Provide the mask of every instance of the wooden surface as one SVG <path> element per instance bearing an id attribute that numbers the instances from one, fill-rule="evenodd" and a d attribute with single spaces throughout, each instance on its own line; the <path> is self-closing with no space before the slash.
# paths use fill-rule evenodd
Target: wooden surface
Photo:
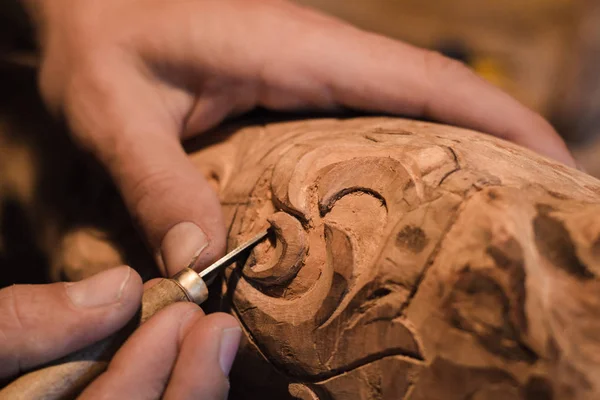
<path id="1" fill-rule="evenodd" d="M 278 216 L 269 223 L 278 225 L 276 240 L 254 250 L 247 263 L 229 276 L 228 287 L 235 311 L 249 337 L 232 380 L 236 397 L 251 398 L 287 383 L 299 399 L 399 399 L 422 400 L 570 398 L 593 399 L 599 395 L 600 361 L 595 358 L 600 318 L 597 311 L 600 264 L 597 248 L 600 237 L 600 181 L 505 142 L 465 130 L 427 123 L 388 118 L 341 120 L 318 120 L 242 128 L 228 140 L 191 155 L 204 174 L 216 180 L 230 231 L 230 248 L 264 228 L 270 215 Z M 289 270 L 280 270 L 284 258 Z M 271 376 L 266 382 L 254 377 Z"/>
<path id="2" fill-rule="evenodd" d="M 277 229 L 272 241 L 256 248 L 245 264 L 229 274 L 223 290 L 233 302 L 231 310 L 241 320 L 246 337 L 232 376 L 232 398 L 260 398 L 276 392 L 276 398 L 331 399 L 403 399 L 408 400 L 465 399 L 598 399 L 600 376 L 597 336 L 600 326 L 598 289 L 600 226 L 600 181 L 511 144 L 478 133 L 441 125 L 391 118 L 361 118 L 345 120 L 323 119 L 231 129 L 219 139 L 219 131 L 204 137 L 214 143 L 189 156 L 219 193 L 229 230 L 230 249 L 271 224 Z M 133 232 L 109 185 L 96 188 L 98 193 L 83 204 L 69 203 L 70 218 L 64 218 L 65 207 L 35 209 L 40 202 L 36 181 L 62 189 L 64 202 L 89 188 L 80 182 L 95 183 L 95 170 L 81 170 L 79 175 L 64 174 L 65 169 L 78 163 L 63 154 L 63 162 L 45 180 L 39 180 L 39 165 L 23 162 L 30 172 L 32 186 L 11 186 L 11 192 L 28 215 L 36 215 L 35 231 L 57 276 L 86 273 L 79 258 L 65 257 L 81 246 L 82 240 L 64 240 L 81 229 L 80 219 L 99 231 L 108 248 L 123 249 L 118 232 Z M 17 134 L 24 127 L 48 137 L 42 114 L 26 113 L 28 126 L 10 113 L 3 115 L 3 130 Z M 97 266 L 92 256 L 84 259 L 92 272 L 107 259 L 99 253 Z M 28 153 L 27 141 L 12 140 Z"/>

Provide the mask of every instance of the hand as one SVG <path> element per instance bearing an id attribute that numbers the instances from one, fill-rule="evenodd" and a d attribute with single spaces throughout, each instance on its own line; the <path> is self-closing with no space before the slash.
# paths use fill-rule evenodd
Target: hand
<path id="1" fill-rule="evenodd" d="M 187 398 L 226 399 L 229 386 L 227 378 L 242 332 L 234 318 L 223 313 L 204 316 L 197 304 L 179 303 L 170 306 L 156 314 L 136 331 L 116 354 L 106 371 L 82 392 L 81 399 L 123 398 L 128 399 L 180 399 Z M 10 287 L 0 290 L 0 378 L 11 378 L 27 370 L 83 348 L 115 332 L 131 319 L 139 307 L 143 288 L 140 277 L 128 267 L 118 267 L 77 283 L 59 283 L 38 286 L 26 285 Z"/>
<path id="2" fill-rule="evenodd" d="M 475 75 L 461 64 L 431 52 L 354 28 L 338 20 L 281 0 L 101 0 L 27 0 L 39 22 L 44 54 L 40 86 L 48 106 L 67 117 L 76 139 L 103 163 L 118 185 L 131 213 L 141 226 L 165 273 L 174 274 L 200 253 L 198 267 L 208 264 L 225 250 L 225 232 L 218 199 L 182 151 L 180 140 L 207 130 L 229 116 L 261 106 L 276 110 L 353 108 L 424 117 L 479 130 L 522 144 L 567 164 L 575 165 L 564 143 L 545 120 Z"/>

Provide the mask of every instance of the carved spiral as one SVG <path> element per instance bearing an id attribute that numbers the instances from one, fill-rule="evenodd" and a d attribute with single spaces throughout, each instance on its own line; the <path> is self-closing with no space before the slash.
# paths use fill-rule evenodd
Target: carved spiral
<path id="1" fill-rule="evenodd" d="M 275 235 L 274 244 L 266 244 L 256 247 L 252 252 L 242 271 L 243 275 L 247 280 L 265 287 L 284 285 L 294 278 L 304 263 L 304 259 L 308 250 L 308 243 L 305 230 L 297 219 L 284 212 L 279 212 L 272 215 L 268 220 Z"/>

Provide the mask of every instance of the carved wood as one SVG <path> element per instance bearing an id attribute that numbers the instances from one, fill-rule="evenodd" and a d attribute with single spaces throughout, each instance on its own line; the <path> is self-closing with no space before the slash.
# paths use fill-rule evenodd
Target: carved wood
<path id="1" fill-rule="evenodd" d="M 191 155 L 206 175 L 216 177 L 230 232 L 230 248 L 261 230 L 267 222 L 276 227 L 273 241 L 255 249 L 245 264 L 229 274 L 232 309 L 243 324 L 252 343 L 238 362 L 239 396 L 256 380 L 246 367 L 251 357 L 263 358 L 263 368 L 272 367 L 290 386 L 290 392 L 300 399 L 537 399 L 596 398 L 600 376 L 597 335 L 600 331 L 598 283 L 596 276 L 600 270 L 599 181 L 508 143 L 473 132 L 441 125 L 390 118 L 368 118 L 347 120 L 318 120 L 242 128 L 225 142 Z M 256 384 L 266 392 L 274 379 Z"/>
<path id="2" fill-rule="evenodd" d="M 189 156 L 219 192 L 229 230 L 230 249 L 270 224 L 274 229 L 272 240 L 257 247 L 244 262 L 229 270 L 223 283 L 223 304 L 241 321 L 246 336 L 232 375 L 232 398 L 365 399 L 445 400 L 512 399 L 595 399 L 600 397 L 600 280 L 600 181 L 513 145 L 478 133 L 442 125 L 392 118 L 360 118 L 344 120 L 324 119 L 250 126 L 229 130 L 228 136 Z M 127 261 L 122 249 L 125 232 L 133 232 L 115 197 L 101 195 L 101 208 L 90 207 L 104 222 L 87 218 L 86 229 L 56 213 L 37 213 L 36 226 L 53 267 L 53 275 L 79 278 L 104 267 L 115 257 Z M 120 251 L 85 251 L 103 247 Z M 37 203 L 31 199 L 24 205 L 30 208 Z"/>

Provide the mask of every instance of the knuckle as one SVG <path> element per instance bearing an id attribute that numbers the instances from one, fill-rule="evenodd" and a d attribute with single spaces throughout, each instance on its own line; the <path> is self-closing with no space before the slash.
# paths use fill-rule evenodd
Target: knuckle
<path id="1" fill-rule="evenodd" d="M 123 65 L 110 47 L 100 45 L 97 49 L 81 52 L 77 55 L 76 60 L 69 68 L 68 76 L 64 77 L 61 89 L 61 101 L 64 113 L 69 121 L 71 130 L 74 134 L 76 142 L 89 150 L 93 150 L 94 138 L 90 136 L 98 132 L 102 133 L 109 120 L 105 115 L 110 112 L 110 105 L 115 101 L 115 97 L 119 90 L 119 82 L 117 78 L 121 72 Z"/>
<path id="2" fill-rule="evenodd" d="M 464 76 L 469 76 L 474 74 L 471 69 L 462 62 L 445 56 L 435 51 L 426 51 L 424 55 L 424 60 L 425 68 L 431 80 L 436 81 L 449 77 Z"/>
<path id="3" fill-rule="evenodd" d="M 77 57 L 78 59 L 71 67 L 69 77 L 65 83 L 65 101 L 73 103 L 77 102 L 82 96 L 97 95 L 103 93 L 110 87 L 112 68 L 107 68 L 107 64 L 111 57 L 108 52 L 100 50 L 96 50 L 89 52 L 84 52 Z"/>
<path id="4" fill-rule="evenodd" d="M 142 215 L 147 215 L 147 210 L 153 209 L 156 205 L 155 203 L 156 199 L 169 193 L 175 184 L 174 182 L 176 178 L 172 172 L 164 169 L 158 169 L 143 175 L 134 182 L 129 191 L 131 198 L 132 206 L 135 218 L 139 220 Z"/>
<path id="5" fill-rule="evenodd" d="M 432 115 L 432 109 L 436 92 L 441 88 L 451 82 L 466 81 L 473 79 L 474 73 L 466 65 L 459 61 L 447 57 L 435 51 L 425 50 L 423 53 L 423 65 L 425 81 L 428 87 L 428 95 L 424 97 L 420 106 L 421 115 Z"/>
<path id="6" fill-rule="evenodd" d="M 82 77 L 91 78 L 97 77 L 106 65 L 106 56 L 114 46 L 106 36 L 101 34 L 89 24 L 80 24 L 66 23 L 66 26 L 60 28 L 56 31 L 51 31 L 47 41 L 39 77 L 39 86 L 44 100 L 51 110 L 66 114 L 65 108 L 69 98 L 82 92 L 79 88 Z"/>

